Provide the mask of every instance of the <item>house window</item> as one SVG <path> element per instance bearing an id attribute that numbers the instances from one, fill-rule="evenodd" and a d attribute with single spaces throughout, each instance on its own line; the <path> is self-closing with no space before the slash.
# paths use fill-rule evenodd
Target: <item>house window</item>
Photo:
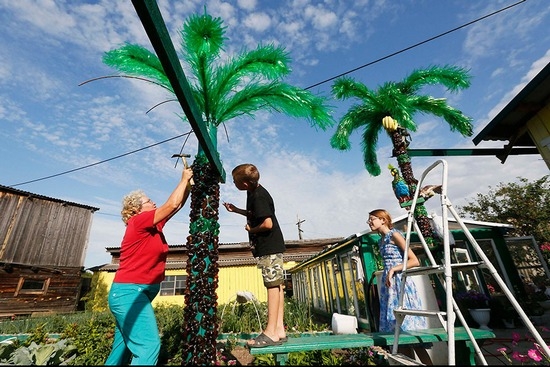
<path id="1" fill-rule="evenodd" d="M 50 282 L 50 278 L 42 279 L 30 278 L 20 277 L 16 290 L 15 295 L 16 297 L 20 294 L 46 294 Z"/>
<path id="2" fill-rule="evenodd" d="M 164 281 L 160 284 L 160 296 L 164 296 L 183 295 L 186 287 L 186 283 L 187 275 L 176 275 L 174 276 L 166 276 Z"/>

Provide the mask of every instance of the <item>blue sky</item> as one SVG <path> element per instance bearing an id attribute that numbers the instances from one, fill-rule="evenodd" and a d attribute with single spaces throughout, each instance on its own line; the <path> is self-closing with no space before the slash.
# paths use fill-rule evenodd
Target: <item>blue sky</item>
<path id="1" fill-rule="evenodd" d="M 103 53 L 128 42 L 153 48 L 130 1 L 60 1 L 0 0 L 0 184 L 100 208 L 94 215 L 85 267 L 98 265 L 111 261 L 105 248 L 119 245 L 125 228 L 119 216 L 123 195 L 139 187 L 160 205 L 176 184 L 182 166 L 170 157 L 182 149 L 184 137 L 132 154 L 128 153 L 190 131 L 190 126 L 179 118 L 180 112 L 178 103 L 166 103 L 146 113 L 154 105 L 170 98 L 163 89 L 143 82 L 120 78 L 104 79 L 78 85 L 93 78 L 117 74 L 101 62 Z M 284 81 L 305 88 L 321 83 L 310 91 L 330 97 L 331 81 L 320 83 L 359 67 L 348 75 L 374 89 L 385 81 L 400 81 L 415 69 L 436 65 L 455 65 L 471 70 L 472 87 L 452 95 L 437 85 L 421 92 L 448 99 L 448 103 L 474 119 L 474 137 L 550 60 L 550 10 L 547 0 L 468 2 L 460 0 L 346 1 L 279 0 L 203 1 L 158 0 L 158 4 L 177 50 L 179 29 L 190 14 L 203 12 L 205 5 L 209 13 L 224 20 L 227 39 L 224 57 L 269 42 L 284 45 L 291 56 L 293 73 Z M 390 141 L 384 134 L 379 136 L 378 157 L 383 174 L 373 178 L 364 169 L 359 133 L 354 134 L 349 152 L 331 149 L 329 141 L 336 128 L 318 132 L 305 121 L 259 111 L 254 118 L 239 118 L 226 124 L 227 134 L 220 128 L 218 147 L 228 181 L 221 185 L 221 200 L 243 207 L 247 196 L 234 187 L 229 173 L 235 165 L 249 161 L 259 167 L 262 184 L 271 192 L 286 240 L 298 239 L 297 219 L 302 220 L 303 239 L 342 237 L 365 230 L 369 210 L 385 207 L 395 216 L 405 215 L 393 195 L 387 163 L 397 164 L 391 157 Z M 496 157 L 445 157 L 449 165 L 449 199 L 457 207 L 503 182 L 517 181 L 518 176 L 536 180 L 550 172 L 539 156 L 511 156 L 503 165 Z M 473 148 L 472 139 L 451 132 L 446 122 L 433 116 L 417 115 L 418 131 L 412 134 L 411 148 Z M 221 243 L 247 241 L 243 218 L 220 209 Z M 189 222 L 189 204 L 165 227 L 169 244 L 184 244 Z M 403 50 L 511 5 L 509 9 L 411 49 Z M 412 158 L 412 163 L 417 177 L 438 158 Z M 331 99 L 334 118 L 338 121 L 351 104 Z M 198 141 L 192 135 L 183 148 L 185 153 L 196 154 Z M 94 166 L 46 179 L 50 176 L 90 165 Z M 427 206 L 438 207 L 438 199 L 432 199 Z M 483 147 L 503 145 L 484 142 Z M 429 184 L 441 179 L 437 174 Z"/>

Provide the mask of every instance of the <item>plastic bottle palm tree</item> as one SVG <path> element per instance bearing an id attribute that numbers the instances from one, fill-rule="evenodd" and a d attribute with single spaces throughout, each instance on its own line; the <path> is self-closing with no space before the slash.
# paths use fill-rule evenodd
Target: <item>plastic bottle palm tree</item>
<path id="1" fill-rule="evenodd" d="M 315 95 L 310 92 L 282 82 L 282 78 L 290 73 L 289 56 L 284 48 L 271 45 L 260 45 L 252 51 L 244 51 L 224 62 L 219 59 L 224 41 L 225 28 L 221 18 L 214 18 L 205 12 L 203 15 L 191 15 L 184 23 L 181 32 L 181 54 L 187 65 L 193 78 L 190 84 L 193 96 L 215 147 L 217 147 L 217 133 L 219 125 L 238 116 L 247 115 L 253 116 L 256 111 L 265 110 L 284 113 L 293 117 L 306 118 L 312 126 L 324 129 L 334 124 L 325 98 Z M 218 284 L 219 182 L 215 168 L 209 163 L 201 146 L 193 162 L 194 184 L 191 192 L 190 233 L 187 239 L 188 254 L 183 333 L 183 364 L 213 365 L 216 360 L 216 340 L 218 333 L 216 288 Z M 104 54 L 104 63 L 130 77 L 139 77 L 163 87 L 173 93 L 173 90 L 157 56 L 140 45 L 127 44 Z"/>
<path id="2" fill-rule="evenodd" d="M 349 77 L 340 78 L 333 83 L 332 92 L 335 97 L 342 100 L 353 98 L 359 99 L 362 103 L 351 106 L 338 123 L 337 130 L 331 139 L 331 147 L 345 151 L 350 148 L 349 137 L 354 130 L 363 127 L 363 153 L 365 166 L 370 175 L 377 176 L 381 173 L 376 154 L 378 135 L 383 130 L 389 135 L 393 146 L 392 156 L 396 158 L 402 176 L 409 188 L 410 197 L 414 194 L 418 183 L 413 174 L 410 157 L 407 151 L 409 140 L 409 130 L 414 132 L 418 128 L 412 117 L 418 112 L 440 116 L 449 124 L 451 131 L 456 131 L 466 137 L 473 134 L 471 119 L 458 110 L 448 105 L 445 98 L 437 98 L 427 95 L 420 95 L 419 91 L 423 86 L 441 84 L 449 91 L 453 92 L 470 86 L 470 78 L 466 69 L 452 66 L 432 67 L 416 70 L 400 82 L 386 82 L 375 91 Z M 419 201 L 414 214 L 422 234 L 429 246 L 433 245 L 433 233 L 424 204 Z M 400 207 L 410 207 L 410 201 L 400 202 Z"/>

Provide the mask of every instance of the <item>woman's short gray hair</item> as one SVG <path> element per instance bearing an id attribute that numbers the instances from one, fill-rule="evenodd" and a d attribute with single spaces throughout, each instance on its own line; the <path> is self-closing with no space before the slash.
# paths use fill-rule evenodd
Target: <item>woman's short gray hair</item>
<path id="1" fill-rule="evenodd" d="M 141 190 L 135 190 L 123 197 L 122 203 L 122 208 L 121 213 L 122 217 L 122 221 L 126 224 L 131 217 L 139 213 L 142 207 L 142 199 L 146 194 Z"/>

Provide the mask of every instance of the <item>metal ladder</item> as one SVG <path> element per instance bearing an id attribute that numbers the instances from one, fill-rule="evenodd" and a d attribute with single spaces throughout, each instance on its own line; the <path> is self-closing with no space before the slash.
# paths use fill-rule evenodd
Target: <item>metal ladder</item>
<path id="1" fill-rule="evenodd" d="M 392 355 L 398 355 L 399 336 L 401 332 L 401 324 L 407 315 L 416 316 L 437 317 L 448 334 L 448 365 L 455 365 L 455 349 L 454 326 L 457 316 L 467 333 L 481 364 L 488 365 L 453 296 L 452 288 L 452 272 L 460 270 L 464 271 L 481 267 L 488 269 L 518 314 L 546 355 L 550 357 L 550 349 L 521 307 L 505 283 L 455 210 L 447 196 L 447 175 L 448 169 L 446 160 L 438 160 L 425 170 L 417 186 L 408 215 L 406 235 L 406 245 L 404 257 L 398 307 L 394 311 L 396 318 L 395 334 Z M 443 228 L 443 264 L 437 264 L 414 218 L 414 212 L 422 185 L 426 176 L 438 166 L 442 166 L 441 204 Z M 446 297 L 446 310 L 413 310 L 403 308 L 403 299 L 405 283 L 408 276 L 436 274 L 439 278 L 444 277 L 443 285 Z M 449 239 L 448 218 L 449 211 L 451 213 L 464 232 L 474 251 L 481 261 L 465 263 L 452 263 Z M 431 265 L 417 267 L 410 269 L 406 268 L 406 257 L 410 246 L 411 232 L 413 225 Z"/>

